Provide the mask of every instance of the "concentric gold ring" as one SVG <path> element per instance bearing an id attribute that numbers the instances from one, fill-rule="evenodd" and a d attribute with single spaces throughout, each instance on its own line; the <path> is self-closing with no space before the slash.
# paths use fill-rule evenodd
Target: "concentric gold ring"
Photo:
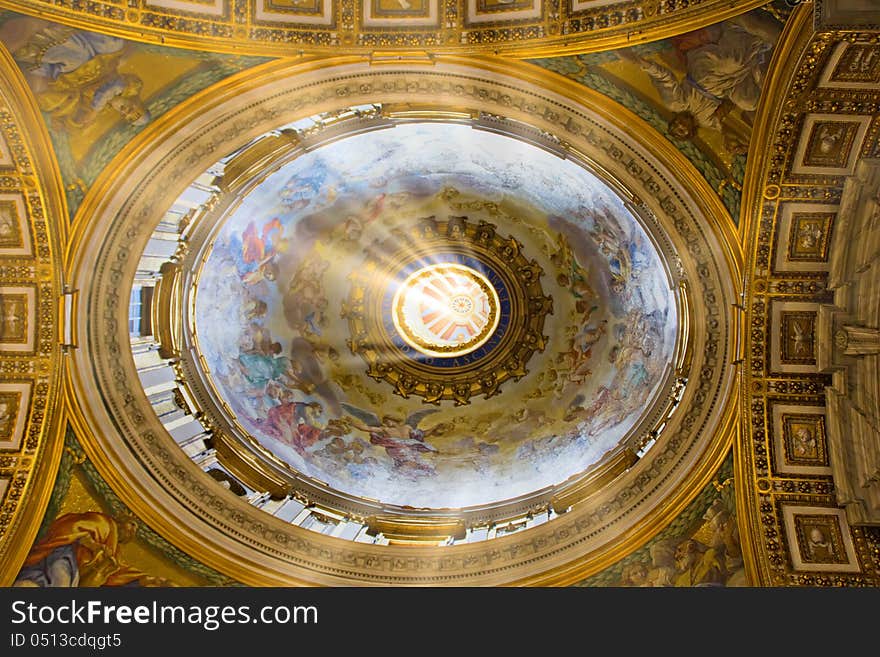
<path id="1" fill-rule="evenodd" d="M 456 263 L 438 263 L 420 269 L 412 273 L 399 287 L 395 293 L 392 304 L 394 326 L 401 338 L 414 349 L 428 356 L 453 357 L 465 355 L 479 348 L 490 338 L 498 326 L 500 301 L 497 292 L 488 279 L 475 269 Z"/>

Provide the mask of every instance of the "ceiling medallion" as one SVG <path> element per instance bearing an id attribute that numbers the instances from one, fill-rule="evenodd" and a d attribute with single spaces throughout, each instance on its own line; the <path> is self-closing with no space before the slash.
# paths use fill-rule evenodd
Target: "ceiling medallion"
<path id="1" fill-rule="evenodd" d="M 485 276 L 475 269 L 453 262 L 445 262 L 426 266 L 411 274 L 397 290 L 392 301 L 392 317 L 396 330 L 411 347 L 428 356 L 447 357 L 463 356 L 483 345 L 497 329 L 499 321 L 499 294 Z"/>
<path id="2" fill-rule="evenodd" d="M 546 315 L 552 314 L 553 298 L 544 294 L 540 281 L 543 271 L 539 264 L 522 253 L 523 245 L 514 238 L 497 235 L 495 225 L 486 222 L 468 223 L 467 217 L 451 217 L 445 222 L 432 217 L 420 219 L 409 231 L 393 230 L 390 237 L 365 249 L 366 259 L 362 270 L 351 275 L 351 290 L 341 316 L 348 319 L 350 334 L 349 349 L 367 362 L 367 374 L 375 380 L 388 382 L 400 397 L 419 396 L 432 405 L 450 399 L 458 406 L 468 404 L 472 396 L 493 397 L 507 379 L 519 380 L 529 372 L 525 366 L 534 353 L 545 349 L 547 338 L 542 332 Z"/>

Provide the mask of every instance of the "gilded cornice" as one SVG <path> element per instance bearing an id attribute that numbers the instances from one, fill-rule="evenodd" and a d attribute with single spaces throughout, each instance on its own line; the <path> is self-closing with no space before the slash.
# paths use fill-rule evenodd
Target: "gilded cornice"
<path id="1" fill-rule="evenodd" d="M 762 194 L 760 173 L 766 171 L 768 161 L 774 156 L 774 150 L 766 148 L 782 112 L 788 86 L 795 73 L 812 34 L 811 24 L 813 14 L 809 7 L 801 5 L 786 24 L 773 52 L 768 68 L 768 76 L 764 84 L 753 130 L 751 134 L 746 176 L 743 182 L 742 207 L 739 228 L 739 239 L 745 250 L 752 233 L 752 215 L 749 211 L 759 202 Z"/>
<path id="2" fill-rule="evenodd" d="M 390 10 L 377 0 L 318 0 L 286 6 L 262 0 L 215 0 L 206 2 L 191 0 L 137 0 L 123 6 L 109 1 L 84 3 L 46 0 L 1 0 L 0 7 L 92 31 L 115 35 L 130 40 L 198 50 L 248 55 L 291 57 L 311 53 L 365 55 L 378 62 L 408 58 L 422 61 L 441 53 L 498 54 L 524 58 L 602 51 L 666 38 L 721 21 L 766 4 L 766 0 L 744 0 L 733 3 L 726 0 L 624 0 L 618 3 L 607 0 L 528 0 L 511 4 L 494 0 L 415 0 Z"/>
<path id="3" fill-rule="evenodd" d="M 773 150 L 765 147 L 770 141 L 782 111 L 787 89 L 799 63 L 800 57 L 812 35 L 812 11 L 801 7 L 788 22 L 776 46 L 768 69 L 769 75 L 763 91 L 750 142 L 749 157 L 744 181 L 739 231 L 739 237 L 747 258 L 752 262 L 753 223 L 756 219 L 755 208 L 760 208 L 768 163 L 773 155 Z M 761 566 L 757 545 L 761 530 L 755 511 L 758 505 L 754 483 L 750 476 L 747 458 L 748 447 L 751 436 L 751 418 L 747 403 L 742 403 L 742 429 L 734 445 L 735 475 L 742 484 L 737 487 L 737 516 L 739 520 L 744 562 L 750 581 L 766 585 L 766 566 Z M 748 375 L 740 378 L 742 399 L 749 398 Z"/>
<path id="4" fill-rule="evenodd" d="M 859 63 L 874 61 L 880 54 L 877 32 L 837 31 L 813 32 L 812 5 L 797 7 L 777 47 L 756 122 L 743 192 L 742 238 L 746 246 L 744 314 L 746 327 L 741 395 L 742 435 L 736 446 L 737 507 L 745 560 L 751 581 L 760 586 L 877 586 L 878 534 L 874 528 L 849 527 L 837 502 L 825 435 L 825 389 L 832 375 L 819 370 L 817 323 L 820 306 L 834 298 L 828 287 L 828 249 L 821 249 L 836 225 L 843 185 L 860 157 L 877 157 L 880 140 L 880 78 Z M 814 551 L 813 536 L 824 536 L 834 545 L 829 554 Z M 794 443 L 798 435 L 812 438 L 810 452 Z"/>
<path id="5" fill-rule="evenodd" d="M 187 407 L 204 424 L 211 417 L 212 445 L 219 451 L 221 464 L 252 489 L 294 494 L 302 502 L 315 504 L 319 510 L 345 514 L 359 522 L 376 514 L 404 525 L 418 516 L 420 523 L 411 527 L 418 536 L 425 536 L 424 511 L 383 504 L 377 500 L 341 494 L 323 482 L 292 472 L 287 464 L 255 440 L 235 419 L 227 420 L 228 404 L 203 366 L 199 336 L 193 322 L 183 322 L 176 331 L 164 328 L 162 318 L 183 313 L 167 309 L 191 307 L 205 261 L 205 248 L 214 243 L 228 206 L 241 201 L 235 193 L 228 193 L 225 171 L 230 170 L 233 189 L 242 181 L 241 170 L 257 159 L 263 166 L 253 172 L 260 181 L 281 165 L 270 153 L 285 161 L 291 144 L 299 140 L 288 133 L 258 140 L 228 163 L 212 197 L 204 203 L 196 219 L 186 225 L 186 249 L 179 263 L 165 268 L 157 293 L 161 309 L 153 326 L 163 344 L 190 345 L 165 351 L 181 358 L 174 366 L 178 385 L 191 404 Z M 499 525 L 528 513 L 544 513 L 548 505 L 563 511 L 587 497 L 633 465 L 639 459 L 635 454 L 674 409 L 679 389 L 685 385 L 678 370 L 691 359 L 688 334 L 696 319 L 688 310 L 688 285 L 682 279 L 677 286 L 678 346 L 656 397 L 661 402 L 646 409 L 642 419 L 616 449 L 615 456 L 582 476 L 509 500 L 460 509 L 436 509 L 439 524 L 447 528 L 449 516 L 463 521 L 471 528 L 491 522 Z M 429 247 L 431 240 L 458 248 L 461 240 L 470 241 L 465 252 L 484 252 L 511 281 L 527 272 L 534 274 L 535 268 L 522 258 L 516 268 L 505 263 L 522 256 L 521 247 L 497 234 L 495 227 L 517 221 L 493 207 L 492 222 L 460 220 L 465 232 L 450 243 L 444 237 L 448 225 L 425 217 L 412 226 L 413 233 L 394 231 L 381 246 L 369 249 L 373 253 L 397 252 L 401 258 L 382 256 L 383 264 L 392 268 Z M 421 104 L 416 111 L 400 105 L 391 104 L 370 109 L 369 117 L 338 121 L 335 115 L 322 119 L 302 138 L 321 142 L 325 130 L 338 140 L 347 131 L 360 134 L 368 125 L 389 127 L 404 116 L 411 121 L 414 113 L 428 121 L 453 115 L 456 121 L 475 120 L 490 122 L 493 130 L 524 131 L 521 123 L 514 124 L 496 115 L 477 118 L 472 111 L 431 110 Z M 540 341 L 498 341 L 499 358 L 489 358 L 482 369 L 496 385 L 511 372 L 506 367 L 522 368 L 526 363 L 523 355 Z M 362 322 L 368 302 L 360 295 L 361 283 L 356 284 L 341 313 L 352 322 L 351 335 L 359 335 L 367 325 Z M 653 235 L 670 268 L 675 268 L 676 253 L 653 218 L 648 218 Z M 529 130 L 527 134 L 562 157 L 575 157 L 575 153 L 539 130 Z M 162 302 L 166 289 L 174 289 L 179 270 L 193 271 L 191 279 L 181 285 L 183 300 Z M 539 300 L 540 312 L 550 310 L 550 303 L 537 288 L 528 304 L 524 293 L 511 293 L 523 309 Z M 458 406 L 468 400 L 467 394 L 444 386 L 449 379 L 436 377 L 434 393 L 448 392 Z M 424 371 L 416 367 L 407 369 L 416 385 L 399 391 L 411 395 L 426 394 L 428 386 L 420 387 Z M 352 281 L 384 280 L 385 276 L 371 273 L 362 277 L 353 272 Z M 475 396 L 493 392 L 474 386 Z M 371 344 L 369 339 L 358 338 L 358 344 Z M 518 351 L 515 364 L 508 356 Z M 519 315 L 526 320 L 531 312 Z M 368 375 L 380 374 L 371 368 Z M 541 335 L 536 325 L 534 335 Z"/>
<path id="6" fill-rule="evenodd" d="M 495 60 L 448 57 L 429 67 L 400 64 L 372 67 L 353 58 L 295 64 L 275 61 L 234 77 L 160 117 L 119 155 L 83 201 L 75 224 L 76 244 L 69 262 L 71 277 L 82 287 L 77 322 L 81 342 L 74 354 L 72 389 L 93 391 L 90 399 L 80 395 L 75 422 L 86 451 L 100 473 L 137 514 L 172 543 L 215 568 L 249 584 L 304 584 L 493 585 L 576 581 L 620 558 L 669 522 L 711 478 L 727 453 L 735 424 L 732 357 L 735 333 L 728 303 L 738 295 L 739 251 L 730 241 L 732 226 L 720 202 L 681 154 L 646 125 L 604 97 L 558 79 L 533 66 Z M 443 547 L 383 546 L 347 542 L 286 524 L 205 483 L 207 476 L 180 451 L 151 410 L 138 384 L 127 342 L 127 293 L 137 258 L 163 208 L 180 194 L 192 171 L 204 170 L 220 156 L 267 130 L 308 115 L 375 102 L 469 108 L 523 121 L 558 137 L 572 151 L 638 197 L 631 199 L 657 218 L 682 259 L 682 274 L 693 288 L 694 315 L 700 317 L 692 337 L 694 353 L 681 413 L 676 414 L 652 451 L 663 458 L 646 458 L 592 497 L 545 525 L 483 543 Z"/>
<path id="7" fill-rule="evenodd" d="M 66 235 L 66 210 L 58 168 L 44 124 L 35 101 L 6 48 L 0 48 L 0 220 L 5 224 L 0 244 L 0 312 L 4 326 L 0 332 L 0 400 L 4 405 L 0 435 L 0 586 L 10 586 L 34 539 L 50 497 L 63 446 L 65 414 L 59 398 L 63 366 L 62 343 L 62 256 Z"/>

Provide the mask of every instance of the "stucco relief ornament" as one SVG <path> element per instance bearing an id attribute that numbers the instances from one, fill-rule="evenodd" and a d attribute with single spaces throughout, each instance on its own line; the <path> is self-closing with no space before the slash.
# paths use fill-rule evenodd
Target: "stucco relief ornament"
<path id="1" fill-rule="evenodd" d="M 545 317 L 553 312 L 553 298 L 544 295 L 540 281 L 543 271 L 536 261 L 527 259 L 518 240 L 498 235 L 494 224 L 467 222 L 467 217 L 457 216 L 441 220 L 431 216 L 417 221 L 418 247 L 404 234 L 394 234 L 382 243 L 366 246 L 364 268 L 351 276 L 351 289 L 342 314 L 349 321 L 350 350 L 366 360 L 368 377 L 391 384 L 395 393 L 403 397 L 420 396 L 427 403 L 438 404 L 447 399 L 459 406 L 469 404 L 472 396 L 492 397 L 500 392 L 503 382 L 522 378 L 528 371 L 524 366 L 534 353 L 545 349 L 548 339 L 542 332 Z"/>

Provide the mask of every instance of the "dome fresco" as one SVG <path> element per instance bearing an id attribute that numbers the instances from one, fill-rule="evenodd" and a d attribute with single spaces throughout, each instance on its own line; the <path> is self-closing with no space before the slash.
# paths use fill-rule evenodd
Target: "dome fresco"
<path id="1" fill-rule="evenodd" d="M 619 23 L 621 4 L 561 12 L 555 33 L 546 16 L 473 24 L 463 10 L 432 47 L 423 28 L 401 31 L 348 22 L 349 40 L 302 47 L 237 13 L 200 19 L 135 3 L 110 18 L 27 0 L 3 16 L 5 196 L 7 306 L 33 340 L 7 342 L 9 414 L 0 484 L 5 584 L 28 583 L 45 533 L 84 513 L 138 529 L 117 560 L 135 578 L 181 586 L 860 586 L 878 584 L 877 540 L 851 483 L 861 470 L 839 446 L 862 438 L 846 409 L 857 406 L 860 380 L 859 324 L 870 325 L 870 270 L 858 271 L 859 218 L 870 218 L 880 120 L 866 116 L 880 93 L 870 12 L 840 14 L 840 3 L 721 2 L 641 3 Z M 619 415 L 632 390 L 613 385 L 627 365 L 617 344 L 644 361 L 639 339 L 608 332 L 629 322 L 607 302 L 619 264 L 601 254 L 598 218 L 620 242 L 627 210 L 655 248 L 674 297 L 672 355 L 633 417 Z M 313 168 L 338 146 L 363 161 L 382 159 L 351 144 L 405 141 L 396 154 L 417 152 L 403 139 L 422 126 L 446 132 L 432 165 L 458 169 L 459 182 L 422 193 L 397 170 L 373 192 L 350 174 L 367 163 Z M 118 107 L 45 108 L 64 81 L 73 89 L 95 65 L 103 78 L 142 80 L 131 99 L 153 118 L 136 124 Z M 473 175 L 473 154 L 485 158 L 489 148 L 462 148 L 449 136 L 457 131 L 467 140 L 548 152 L 497 159 L 499 171 L 552 161 L 550 180 L 510 185 L 491 194 Z M 77 69 L 55 77 L 33 67 L 48 34 Z M 301 263 L 312 251 L 331 264 L 317 278 L 327 307 L 317 314 Z M 217 239 L 239 239 L 226 274 L 207 271 Z M 110 58 L 67 47 L 103 40 L 115 44 Z M 338 4 L 327 33 L 345 32 L 350 7 Z M 265 205 L 224 229 L 251 194 Z M 197 326 L 196 304 L 210 301 L 219 319 Z M 208 346 L 211 326 L 246 338 Z M 359 219 L 382 193 L 386 202 L 371 223 Z M 583 277 L 563 276 L 568 249 Z M 727 47 L 743 29 L 756 48 Z M 260 378 L 258 356 L 282 359 Z M 284 166 L 273 193 L 258 187 Z M 605 334 L 574 339 L 604 321 Z M 462 501 L 465 508 L 410 508 Z M 717 92 L 679 97 L 697 85 Z M 576 192 L 555 178 L 574 175 Z M 848 371 L 828 374 L 840 356 Z"/>
<path id="2" fill-rule="evenodd" d="M 348 137 L 305 153 L 266 177 L 224 215 L 197 274 L 192 337 L 215 392 L 242 432 L 290 468 L 344 494 L 406 507 L 445 508 L 493 504 L 556 485 L 595 466 L 637 428 L 664 388 L 676 350 L 678 311 L 663 260 L 628 204 L 604 182 L 577 163 L 517 139 L 450 123 L 408 123 Z M 445 391 L 431 397 L 432 384 Z"/>

